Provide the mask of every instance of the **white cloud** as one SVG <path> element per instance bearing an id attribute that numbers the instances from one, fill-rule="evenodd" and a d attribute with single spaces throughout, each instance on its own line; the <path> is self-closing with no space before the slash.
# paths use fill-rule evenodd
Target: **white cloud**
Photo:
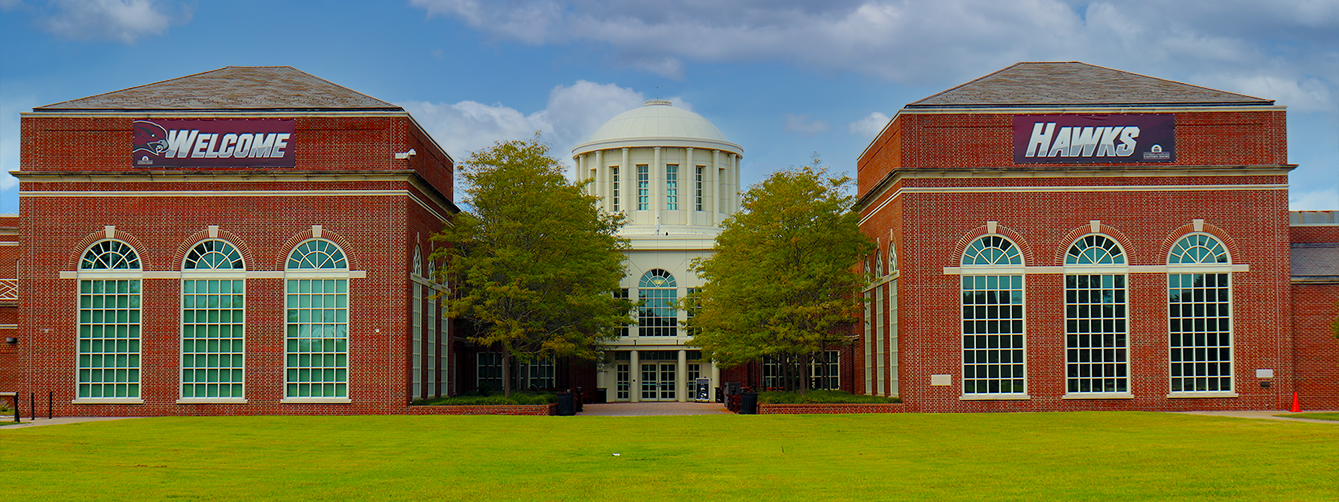
<path id="1" fill-rule="evenodd" d="M 96 39 L 132 44 L 142 37 L 163 34 L 171 24 L 184 24 L 190 20 L 192 7 L 156 0 L 52 0 L 46 13 L 37 20 L 38 26 L 57 36 L 75 40 Z"/>
<path id="2" fill-rule="evenodd" d="M 903 84 L 936 87 L 956 84 L 1019 61 L 1077 60 L 1256 95 L 1301 110 L 1327 109 L 1339 93 L 1339 2 L 1308 0 L 1253 1 L 1249 0 L 1134 0 L 1118 2 L 1083 0 L 941 0 L 920 3 L 897 0 L 732 0 L 700 1 L 628 0 L 617 2 L 590 0 L 532 0 L 520 2 L 483 2 L 475 0 L 410 0 L 431 16 L 456 17 L 493 39 L 533 45 L 597 42 L 608 44 L 615 63 L 672 78 L 684 78 L 689 63 L 777 61 L 820 72 L 852 71 Z"/>
<path id="3" fill-rule="evenodd" d="M 16 8 L 21 5 L 23 5 L 22 0 L 0 0 L 0 11 L 8 11 Z"/>
<path id="4" fill-rule="evenodd" d="M 1306 210 L 1339 210 L 1339 189 L 1330 188 L 1332 189 L 1306 192 L 1301 192 L 1294 190 L 1290 192 L 1289 199 L 1289 209 L 1293 211 Z"/>
<path id="5" fill-rule="evenodd" d="M 873 112 L 868 116 L 860 120 L 853 122 L 848 125 L 848 130 L 853 134 L 866 138 L 873 138 L 879 134 L 888 123 L 891 118 L 879 112 Z"/>
<path id="6" fill-rule="evenodd" d="M 567 160 L 573 147 L 584 141 L 597 129 L 615 115 L 639 106 L 646 100 L 643 94 L 614 84 L 601 84 L 580 80 L 569 86 L 557 86 L 550 93 L 545 109 L 527 114 L 500 103 L 488 105 L 472 101 L 464 101 L 453 104 L 412 101 L 401 103 L 453 158 L 463 160 L 472 151 L 489 146 L 498 141 L 528 139 L 537 131 L 543 131 L 542 139 L 553 147 L 552 153 L 556 158 Z M 676 106 L 691 110 L 691 106 L 677 98 L 668 98 Z"/>
<path id="7" fill-rule="evenodd" d="M 17 186 L 18 180 L 9 172 L 20 170 L 20 113 L 31 110 L 34 106 L 38 105 L 36 99 L 30 96 L 5 96 L 0 98 L 0 191 L 7 191 Z"/>
<path id="8" fill-rule="evenodd" d="M 827 122 L 819 120 L 810 120 L 808 115 L 802 114 L 799 115 L 788 113 L 783 114 L 784 123 L 783 128 L 785 131 L 798 133 L 804 136 L 813 136 L 827 131 L 830 128 Z"/>

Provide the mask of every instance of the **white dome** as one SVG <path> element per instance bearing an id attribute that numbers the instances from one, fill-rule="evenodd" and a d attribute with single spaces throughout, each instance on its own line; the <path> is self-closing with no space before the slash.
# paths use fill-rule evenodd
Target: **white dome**
<path id="1" fill-rule="evenodd" d="M 653 100 L 645 102 L 644 106 L 621 113 L 604 124 L 585 142 L 573 149 L 573 154 L 579 154 L 599 150 L 624 147 L 671 146 L 685 146 L 720 149 L 737 153 L 743 153 L 739 145 L 729 142 L 717 128 L 702 116 L 690 111 L 673 107 L 669 101 Z"/>

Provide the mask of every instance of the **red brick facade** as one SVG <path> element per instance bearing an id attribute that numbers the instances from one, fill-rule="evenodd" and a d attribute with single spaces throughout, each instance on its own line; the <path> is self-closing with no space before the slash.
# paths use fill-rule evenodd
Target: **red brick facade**
<path id="1" fill-rule="evenodd" d="M 1288 247 L 1296 238 L 1314 242 L 1339 242 L 1334 230 L 1289 228 L 1285 113 L 1277 107 L 1199 106 L 1154 111 L 1175 114 L 1176 161 L 1171 163 L 1091 164 L 1014 164 L 1012 111 L 1007 109 L 902 110 L 859 159 L 859 190 L 862 231 L 879 243 L 879 255 L 887 258 L 890 242 L 898 254 L 897 284 L 901 396 L 908 411 L 929 412 L 1111 410 L 1277 409 L 1288 405 L 1295 390 L 1312 406 L 1337 408 L 1339 350 L 1334 339 L 1318 329 L 1334 318 L 1339 285 L 1292 286 Z M 1218 238 L 1231 258 L 1233 396 L 1181 398 L 1169 389 L 1168 255 L 1180 238 L 1197 232 Z M 983 235 L 1005 236 L 1022 252 L 1024 283 L 1026 394 L 998 400 L 974 400 L 963 391 L 964 359 L 960 263 L 966 246 Z M 1129 392 L 1115 400 L 1066 394 L 1065 254 L 1077 239 L 1095 233 L 1115 240 L 1127 257 Z M 856 346 L 857 388 L 865 388 L 864 339 Z M 948 375 L 947 385 L 931 385 L 931 375 Z M 1088 108 L 1066 113 L 1097 114 L 1114 112 Z M 1258 369 L 1273 370 L 1273 378 L 1256 378 Z M 891 308 L 883 321 L 891 331 Z"/>
<path id="2" fill-rule="evenodd" d="M 416 245 L 425 261 L 435 245 L 429 239 L 453 213 L 453 163 L 405 112 L 250 112 L 241 116 L 296 119 L 295 168 L 245 168 L 145 169 L 132 167 L 130 152 L 134 112 L 93 114 L 54 112 L 24 114 L 22 121 L 20 246 L 17 275 L 22 296 L 18 306 L 18 346 L 0 346 L 0 358 L 17 356 L 17 364 L 1 358 L 0 386 L 38 396 L 38 414 L 45 414 L 48 392 L 58 416 L 104 415 L 345 414 L 408 413 L 412 398 L 442 395 L 449 385 L 427 372 L 429 357 L 437 369 L 446 365 L 448 320 L 436 315 L 437 344 L 429 345 L 427 312 L 441 304 L 425 298 L 421 307 L 421 392 L 411 397 L 413 284 L 410 269 Z M 76 399 L 76 331 L 79 259 L 89 245 L 110 238 L 132 245 L 142 262 L 140 404 L 96 404 L 96 400 Z M 211 234 L 236 246 L 246 264 L 245 403 L 182 404 L 182 262 L 187 251 Z M 316 237 L 338 244 L 348 259 L 348 403 L 332 404 L 285 402 L 285 265 L 294 246 Z M 215 118 L 228 113 L 192 114 L 188 111 L 172 113 L 172 118 Z M 397 160 L 395 154 L 413 149 L 417 155 Z"/>

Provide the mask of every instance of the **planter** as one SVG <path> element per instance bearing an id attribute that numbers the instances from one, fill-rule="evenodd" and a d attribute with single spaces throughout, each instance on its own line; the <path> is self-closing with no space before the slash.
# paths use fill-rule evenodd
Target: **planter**
<path id="1" fill-rule="evenodd" d="M 758 414 L 854 414 L 877 413 L 901 413 L 905 411 L 904 403 L 826 403 L 804 404 L 771 404 L 759 403 L 758 408 Z"/>

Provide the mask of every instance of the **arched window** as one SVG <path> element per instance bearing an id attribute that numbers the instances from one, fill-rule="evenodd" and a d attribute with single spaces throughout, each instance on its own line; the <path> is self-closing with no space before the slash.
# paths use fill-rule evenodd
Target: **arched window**
<path id="1" fill-rule="evenodd" d="M 890 274 L 894 272 L 898 271 L 898 257 L 894 245 L 890 240 L 889 245 L 888 254 L 888 271 Z"/>
<path id="2" fill-rule="evenodd" d="M 1207 234 L 1190 234 L 1172 246 L 1168 259 L 1169 311 L 1170 389 L 1172 393 L 1229 393 L 1233 391 L 1232 353 L 1233 337 L 1231 326 L 1231 262 L 1227 251 L 1217 239 Z"/>
<path id="3" fill-rule="evenodd" d="M 965 266 L 970 265 L 985 265 L 989 266 L 1006 265 L 1022 265 L 1021 256 L 1016 246 L 1005 237 L 997 235 L 986 235 L 972 242 L 964 252 L 961 263 Z"/>
<path id="4" fill-rule="evenodd" d="M 322 239 L 313 239 L 300 244 L 291 252 L 286 272 L 286 356 L 285 395 L 287 399 L 348 399 L 348 286 L 347 261 L 343 252 L 333 242 Z"/>
<path id="5" fill-rule="evenodd" d="M 1081 238 L 1072 244 L 1066 255 L 1065 293 L 1066 297 L 1066 372 L 1067 392 L 1075 394 L 1096 393 L 1129 393 L 1127 282 L 1126 260 L 1122 249 L 1112 238 L 1097 234 L 1091 234 Z"/>
<path id="6" fill-rule="evenodd" d="M 87 249 L 81 261 L 80 270 L 139 270 L 141 266 L 137 253 L 126 243 L 115 240 L 103 240 L 94 244 Z"/>
<path id="7" fill-rule="evenodd" d="M 182 284 L 181 397 L 184 401 L 244 399 L 245 311 L 245 267 L 239 252 L 229 242 L 210 238 L 195 245 L 186 255 L 183 263 Z"/>
<path id="8" fill-rule="evenodd" d="M 893 243 L 890 238 L 888 245 L 888 303 L 887 351 L 888 381 L 887 396 L 893 397 L 900 396 L 900 376 L 899 313 L 898 286 L 899 278 L 893 275 L 898 272 L 898 257 Z"/>
<path id="9" fill-rule="evenodd" d="M 886 365 L 885 317 L 886 313 L 885 302 L 886 289 L 884 281 L 885 275 L 884 263 L 882 254 L 876 252 L 875 260 L 876 276 L 874 311 L 874 359 L 875 395 L 885 395 L 886 385 L 885 369 Z"/>
<path id="10" fill-rule="evenodd" d="M 872 289 L 872 285 L 863 291 L 864 314 L 863 319 L 865 394 L 873 394 L 873 379 L 874 375 L 873 358 L 873 322 L 872 318 L 873 308 Z M 867 257 L 863 264 L 865 276 L 868 280 L 872 280 L 870 261 Z"/>
<path id="11" fill-rule="evenodd" d="M 987 235 L 974 240 L 963 253 L 961 282 L 963 341 L 963 392 L 965 396 L 1000 395 L 1026 395 L 1024 291 L 1023 275 L 1020 269 L 1023 261 L 1016 245 L 1003 236 Z"/>
<path id="12" fill-rule="evenodd" d="M 287 270 L 326 270 L 347 269 L 347 261 L 342 251 L 333 242 L 322 239 L 312 239 L 300 244 L 291 252 L 287 266 Z"/>
<path id="13" fill-rule="evenodd" d="M 140 399 L 140 371 L 141 263 L 135 250 L 125 242 L 109 239 L 94 243 L 83 253 L 78 273 L 79 281 L 78 348 L 78 399 Z"/>
<path id="14" fill-rule="evenodd" d="M 426 286 L 418 279 L 422 277 L 422 259 L 420 250 L 416 245 L 413 252 L 413 257 L 410 282 L 413 290 L 411 312 L 412 319 L 411 326 L 411 386 L 412 398 L 419 398 L 426 397 L 423 392 L 424 383 L 423 370 L 425 361 L 424 346 L 424 299 Z"/>
<path id="15" fill-rule="evenodd" d="M 677 332 L 677 310 L 674 305 L 677 298 L 677 284 L 673 276 L 667 271 L 660 269 L 654 269 L 647 272 L 641 277 L 638 288 L 639 298 L 643 303 L 639 310 L 639 336 L 675 336 Z"/>

